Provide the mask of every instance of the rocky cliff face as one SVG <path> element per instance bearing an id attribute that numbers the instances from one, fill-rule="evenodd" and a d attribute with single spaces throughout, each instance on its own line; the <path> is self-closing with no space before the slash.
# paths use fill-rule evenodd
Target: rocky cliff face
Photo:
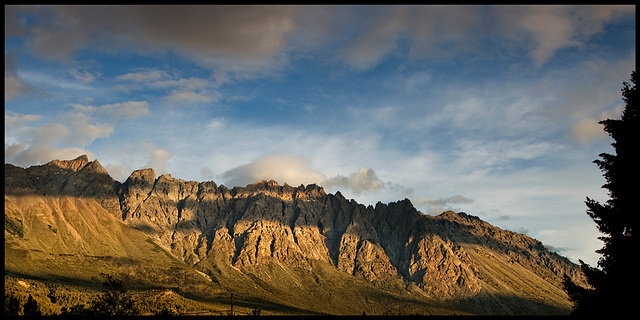
<path id="1" fill-rule="evenodd" d="M 120 206 L 117 193 L 120 187 L 120 183 L 112 179 L 106 171 L 97 160 L 89 162 L 87 156 L 83 155 L 73 160 L 55 160 L 43 165 L 35 166 L 26 169 L 14 166 L 10 164 L 5 164 L 5 194 L 16 195 L 26 195 L 66 196 L 96 199 L 105 209 L 114 215 L 120 215 Z"/>
<path id="2" fill-rule="evenodd" d="M 473 297 L 481 291 L 483 283 L 479 277 L 477 265 L 466 251 L 473 245 L 498 251 L 507 255 L 512 262 L 517 263 L 557 287 L 564 272 L 580 278 L 580 271 L 566 259 L 550 252 L 539 242 L 524 235 L 499 229 L 475 217 L 460 213 L 447 212 L 437 217 L 420 214 L 408 200 L 367 207 L 344 198 L 339 192 L 335 195 L 327 194 L 316 185 L 294 187 L 277 185 L 274 181 L 260 181 L 250 185 L 231 189 L 208 182 L 199 183 L 175 179 L 168 174 L 156 178 L 152 169 L 135 171 L 122 186 L 119 193 L 125 222 L 149 234 L 183 260 L 195 266 L 205 258 L 240 268 L 277 261 L 292 267 L 311 269 L 310 260 L 320 260 L 331 264 L 339 270 L 382 286 L 400 286 L 407 283 L 413 284 L 428 296 L 444 299 L 457 299 Z"/>
<path id="3" fill-rule="evenodd" d="M 211 182 L 184 181 L 167 175 L 156 176 L 152 168 L 135 171 L 123 184 L 113 181 L 97 161 L 91 162 L 85 156 L 69 161 L 55 161 L 26 169 L 5 165 L 5 196 L 28 194 L 92 198 L 114 217 L 145 233 L 185 263 L 208 274 L 216 282 L 229 275 L 221 270 L 249 275 L 264 288 L 282 286 L 282 279 L 274 275 L 275 269 L 259 269 L 263 266 L 276 265 L 286 273 L 294 269 L 311 276 L 320 273 L 318 265 L 328 266 L 385 290 L 399 290 L 430 299 L 451 300 L 477 299 L 481 296 L 514 295 L 530 295 L 532 299 L 542 299 L 568 311 L 569 304 L 560 287 L 561 278 L 566 272 L 580 282 L 583 277 L 578 267 L 559 255 L 550 252 L 539 242 L 526 236 L 494 227 L 476 217 L 461 213 L 447 212 L 437 216 L 424 215 L 416 210 L 409 200 L 365 206 L 344 198 L 340 193 L 326 194 L 322 188 L 315 185 L 293 187 L 288 185 L 281 186 L 273 181 L 259 181 L 245 187 L 228 188 Z M 524 271 L 532 293 L 519 291 L 518 285 L 495 274 L 496 270 L 518 277 Z M 14 219 L 14 224 L 19 227 L 22 222 Z"/>
<path id="4" fill-rule="evenodd" d="M 13 261 L 16 252 L 24 257 L 17 259 L 36 257 L 31 263 L 33 268 L 38 261 L 49 261 L 52 256 L 60 258 L 81 256 L 86 257 L 125 257 L 138 254 L 145 237 L 141 237 L 138 231 L 122 223 L 119 202 L 116 192 L 121 185 L 113 180 L 97 161 L 89 162 L 85 155 L 74 160 L 66 161 L 54 161 L 41 166 L 35 166 L 25 169 L 5 164 L 5 255 L 5 271 L 9 265 L 16 266 L 24 265 L 24 261 Z M 52 264 L 41 270 L 44 274 L 54 268 Z"/>

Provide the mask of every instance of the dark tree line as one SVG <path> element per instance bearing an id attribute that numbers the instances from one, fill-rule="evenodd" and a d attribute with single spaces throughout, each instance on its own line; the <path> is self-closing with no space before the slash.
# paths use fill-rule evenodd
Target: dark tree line
<path id="1" fill-rule="evenodd" d="M 102 276 L 105 280 L 102 285 L 103 289 L 102 293 L 93 301 L 87 307 L 83 304 L 77 304 L 73 307 L 67 308 L 66 307 L 61 310 L 61 315 L 88 316 L 102 315 L 115 316 L 134 316 L 140 314 L 139 309 L 135 303 L 132 295 L 128 292 L 125 279 L 122 277 L 103 273 Z M 42 314 L 36 300 L 30 294 L 24 306 L 16 296 L 5 294 L 5 315 L 13 316 L 17 316 L 21 314 L 25 316 L 41 316 Z"/>
<path id="2" fill-rule="evenodd" d="M 5 307 L 4 316 L 16 316 L 20 315 L 20 310 L 24 316 L 41 316 L 42 314 L 38 305 L 35 299 L 30 294 L 27 301 L 22 307 L 19 299 L 13 295 L 9 295 L 5 294 Z"/>
<path id="3" fill-rule="evenodd" d="M 103 290 L 100 296 L 89 306 L 77 305 L 70 308 L 63 308 L 61 315 L 80 315 L 84 316 L 93 315 L 124 316 L 132 316 L 139 315 L 139 309 L 136 305 L 133 298 L 127 289 L 126 283 L 124 278 L 117 276 L 103 273 L 102 276 L 105 280 L 102 285 Z"/>
<path id="4" fill-rule="evenodd" d="M 596 223 L 598 230 L 604 235 L 598 238 L 605 244 L 597 251 L 601 256 L 598 262 L 598 267 L 593 267 L 580 260 L 581 267 L 591 288 L 585 288 L 575 284 L 566 274 L 563 283 L 566 291 L 574 305 L 573 315 L 594 316 L 605 316 L 637 314 L 637 292 L 639 283 L 638 264 L 634 262 L 638 257 L 637 225 L 639 210 L 640 190 L 638 186 L 640 182 L 640 113 L 636 88 L 637 79 L 635 70 L 631 75 L 630 83 L 623 82 L 622 97 L 626 105 L 620 119 L 609 119 L 601 121 L 605 131 L 616 141 L 612 144 L 616 154 L 603 153 L 594 162 L 602 171 L 607 183 L 602 187 L 608 189 L 609 199 L 603 204 L 587 197 L 586 203 L 587 213 Z"/>

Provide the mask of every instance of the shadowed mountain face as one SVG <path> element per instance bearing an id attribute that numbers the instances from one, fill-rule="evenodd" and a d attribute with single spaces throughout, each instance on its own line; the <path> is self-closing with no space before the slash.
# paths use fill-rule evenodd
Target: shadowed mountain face
<path id="1" fill-rule="evenodd" d="M 112 231 L 121 229 L 147 236 L 186 265 L 206 274 L 220 291 L 232 291 L 244 296 L 310 311 L 341 314 L 382 313 L 445 314 L 464 313 L 487 314 L 567 314 L 571 305 L 561 287 L 562 277 L 566 272 L 580 283 L 585 283 L 581 271 L 567 259 L 549 251 L 538 241 L 521 234 L 496 228 L 476 217 L 462 213 L 446 212 L 438 216 L 425 215 L 417 211 L 408 200 L 366 207 L 339 194 L 326 194 L 322 188 L 315 185 L 293 187 L 266 180 L 231 189 L 208 182 L 185 181 L 166 175 L 156 176 L 152 169 L 137 170 L 122 184 L 113 180 L 96 160 L 91 162 L 84 156 L 70 161 L 55 161 L 26 169 L 5 164 L 5 225 L 5 239 L 10 238 L 13 244 L 48 252 L 72 254 L 90 254 L 100 246 L 111 256 L 126 256 L 131 249 Z M 99 222 L 87 222 L 96 232 L 71 232 L 88 226 L 55 220 L 49 226 L 70 231 L 59 232 L 54 240 L 34 231 L 39 210 L 69 212 L 65 208 L 83 205 L 76 215 L 100 217 Z M 102 236 L 106 224 L 111 238 Z M 25 202 L 38 203 L 25 210 Z M 57 240 L 61 245 L 48 245 Z"/>

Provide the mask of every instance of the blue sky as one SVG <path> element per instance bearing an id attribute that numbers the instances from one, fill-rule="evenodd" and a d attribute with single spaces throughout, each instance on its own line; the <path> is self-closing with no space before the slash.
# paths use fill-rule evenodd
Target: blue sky
<path id="1" fill-rule="evenodd" d="M 598 257 L 593 251 L 602 246 L 595 225 L 585 213 L 585 196 L 605 201 L 604 179 L 593 161 L 603 152 L 612 152 L 611 141 L 597 121 L 620 116 L 623 106 L 620 89 L 635 68 L 635 6 L 78 6 L 5 6 L 5 162 L 25 167 L 86 154 L 101 163 L 115 179 L 123 182 L 132 171 L 148 167 L 184 180 L 213 181 L 230 187 L 268 178 L 292 185 L 315 183 L 367 205 L 409 198 L 424 214 L 436 214 L 448 209 L 467 212 L 504 229 L 526 233 L 575 261 L 580 258 L 594 266 Z"/>

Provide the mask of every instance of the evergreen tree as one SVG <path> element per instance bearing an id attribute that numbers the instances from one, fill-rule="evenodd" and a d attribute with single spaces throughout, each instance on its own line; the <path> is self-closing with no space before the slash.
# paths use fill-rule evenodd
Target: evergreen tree
<path id="1" fill-rule="evenodd" d="M 102 276 L 106 279 L 103 283 L 103 291 L 98 300 L 94 303 L 93 310 L 99 314 L 108 315 L 129 316 L 138 315 L 139 312 L 130 293 L 127 291 L 126 284 L 124 279 L 116 276 L 102 273 Z"/>
<path id="2" fill-rule="evenodd" d="M 5 310 L 4 314 L 7 316 L 18 316 L 21 309 L 20 303 L 19 299 L 11 294 L 6 294 L 5 292 Z"/>
<path id="3" fill-rule="evenodd" d="M 609 200 L 604 204 L 586 197 L 587 213 L 595 222 L 599 231 L 604 235 L 598 238 L 603 241 L 604 246 L 596 252 L 602 255 L 598 262 L 598 268 L 590 266 L 582 261 L 580 263 L 591 288 L 584 288 L 577 285 L 566 275 L 564 281 L 565 290 L 574 304 L 573 315 L 620 315 L 633 314 L 636 308 L 634 304 L 637 300 L 633 291 L 637 290 L 639 283 L 637 266 L 634 262 L 638 246 L 636 232 L 639 211 L 634 202 L 640 195 L 638 185 L 640 181 L 640 113 L 636 88 L 636 71 L 631 73 L 631 83 L 624 82 L 622 90 L 623 101 L 626 105 L 620 120 L 609 119 L 601 121 L 605 130 L 615 141 L 612 145 L 615 151 L 615 155 L 604 153 L 599 155 L 601 159 L 593 161 L 602 171 L 607 183 L 602 187 L 609 190 Z"/>
<path id="4" fill-rule="evenodd" d="M 31 296 L 33 295 L 29 295 L 28 299 L 23 308 L 24 308 L 23 311 L 25 316 L 41 316 L 42 314 L 38 306 L 37 301 Z"/>

